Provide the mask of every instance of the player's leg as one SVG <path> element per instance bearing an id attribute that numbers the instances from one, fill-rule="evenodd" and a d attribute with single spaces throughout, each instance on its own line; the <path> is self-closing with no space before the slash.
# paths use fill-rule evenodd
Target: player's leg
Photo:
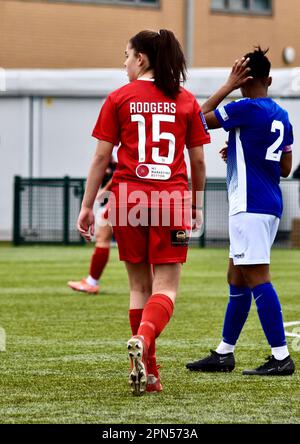
<path id="1" fill-rule="evenodd" d="M 131 371 L 129 377 L 129 382 L 133 395 L 140 395 L 145 392 L 148 380 L 148 356 L 149 344 L 146 344 L 143 339 L 137 336 L 141 321 L 144 307 L 152 291 L 152 273 L 151 266 L 148 262 L 134 263 L 126 261 L 126 267 L 128 275 L 130 291 L 130 302 L 129 317 L 133 337 L 127 342 L 128 350 L 131 363 Z"/>
<path id="2" fill-rule="evenodd" d="M 69 287 L 76 291 L 80 291 L 92 294 L 97 294 L 99 291 L 99 280 L 109 259 L 110 244 L 112 236 L 112 227 L 108 224 L 101 224 L 97 227 L 96 234 L 96 243 L 95 247 L 90 263 L 90 268 L 88 277 L 83 279 L 80 281 L 72 281 L 68 282 Z"/>
<path id="3" fill-rule="evenodd" d="M 276 290 L 272 284 L 268 264 L 261 264 L 257 265 L 248 265 L 241 266 L 242 271 L 245 278 L 252 290 L 260 322 L 267 340 L 271 348 L 271 356 L 266 363 L 255 369 L 249 370 L 245 370 L 242 374 L 249 375 L 286 375 L 294 373 L 294 363 L 290 357 L 286 341 L 284 329 L 281 305 Z"/>
<path id="4" fill-rule="evenodd" d="M 234 265 L 233 258 L 236 251 L 240 251 L 241 247 L 238 242 L 238 233 L 237 228 L 230 217 L 229 223 L 230 245 L 230 257 L 228 267 L 227 278 L 229 286 L 229 299 L 224 319 L 222 339 L 216 350 L 210 350 L 210 355 L 204 357 L 194 362 L 189 363 L 185 366 L 192 371 L 221 372 L 233 370 L 235 366 L 234 351 L 235 346 L 250 311 L 252 296 L 250 288 L 249 288 L 239 267 Z"/>
<path id="5" fill-rule="evenodd" d="M 152 293 L 147 302 L 144 308 L 140 325 L 137 333 L 138 337 L 142 336 L 148 348 L 148 380 L 147 391 L 158 392 L 162 390 L 156 359 L 155 348 L 155 341 L 164 329 L 172 317 L 179 281 L 182 264 L 176 263 L 170 264 L 156 264 L 154 267 L 154 274 L 152 288 Z"/>
<path id="6" fill-rule="evenodd" d="M 229 261 L 228 274 L 229 294 L 229 298 L 223 326 L 223 332 L 222 334 L 223 338 L 216 351 L 218 353 L 222 354 L 229 353 L 233 353 L 237 341 L 248 316 L 250 310 L 252 297 L 251 291 L 244 278 L 240 267 L 234 265 L 232 258 Z"/>
<path id="7" fill-rule="evenodd" d="M 176 263 L 172 263 L 170 264 L 156 264 L 154 267 L 154 274 L 152 286 L 152 293 L 144 307 L 143 314 L 140 326 L 138 330 L 138 335 L 143 335 L 148 346 L 149 347 L 154 339 L 160 335 L 172 316 L 178 287 L 182 264 Z"/>
<path id="8" fill-rule="evenodd" d="M 191 371 L 214 372 L 230 372 L 235 368 L 234 351 L 235 345 L 248 315 L 251 304 L 251 290 L 247 287 L 239 267 L 234 266 L 232 259 L 229 259 L 227 278 L 229 286 L 229 299 L 223 325 L 223 337 L 216 350 L 210 350 L 210 355 L 193 362 L 187 364 L 186 367 Z"/>
<path id="9" fill-rule="evenodd" d="M 137 335 L 138 330 L 142 318 L 143 308 L 152 292 L 153 266 L 147 263 L 137 264 L 131 264 L 130 262 L 126 262 L 126 266 L 130 282 L 130 302 L 129 317 L 132 334 L 133 336 Z M 148 351 L 147 369 L 148 373 L 148 381 L 146 390 L 150 392 L 162 390 L 162 385 L 155 380 L 159 377 L 158 370 L 159 366 L 156 361 L 156 344 L 154 339 L 149 346 Z M 142 282 L 144 285 L 140 288 Z M 145 285 L 146 281 L 148 284 Z"/>
<path id="10" fill-rule="evenodd" d="M 109 259 L 110 247 L 112 236 L 112 228 L 108 223 L 107 225 L 101 226 L 97 229 L 96 234 L 96 242 L 95 249 L 93 255 L 91 259 L 89 277 L 91 281 L 91 284 L 98 285 L 98 282 L 106 266 Z"/>
<path id="11" fill-rule="evenodd" d="M 130 324 L 132 335 L 136 335 L 138 331 L 140 324 L 144 307 L 152 291 L 152 273 L 151 266 L 147 263 L 144 262 L 136 264 L 133 264 L 129 262 L 125 262 L 128 275 L 130 291 L 130 299 L 129 316 Z"/>
<path id="12" fill-rule="evenodd" d="M 154 274 L 153 279 L 152 294 L 147 303 L 144 309 L 140 328 L 138 334 L 144 336 L 149 346 L 149 355 L 148 359 L 149 371 L 149 375 L 152 375 L 151 391 L 159 391 L 162 389 L 156 361 L 155 349 L 154 345 L 156 339 L 163 330 L 169 321 L 172 315 L 174 307 L 182 265 L 186 260 L 188 244 L 188 223 L 178 226 L 171 222 L 175 220 L 172 209 L 170 215 L 171 226 L 151 226 L 149 233 L 149 254 L 148 258 L 153 267 Z M 147 389 L 150 392 L 150 382 Z"/>
<path id="13" fill-rule="evenodd" d="M 131 366 L 131 371 L 129 377 L 129 382 L 133 395 L 140 395 L 145 392 L 147 383 L 147 366 L 148 346 L 144 344 L 142 339 L 135 340 L 142 315 L 144 306 L 151 293 L 152 287 L 152 273 L 151 266 L 148 262 L 148 227 L 139 226 L 135 227 L 129 226 L 115 226 L 113 230 L 118 246 L 120 260 L 125 262 L 128 275 L 130 290 L 130 297 L 129 320 L 134 340 L 134 344 L 128 341 L 128 350 Z"/>
<path id="14" fill-rule="evenodd" d="M 247 285 L 251 288 L 255 301 L 260 321 L 267 340 L 271 347 L 272 356 L 267 363 L 253 370 L 246 370 L 243 374 L 273 375 L 282 375 L 294 373 L 294 364 L 289 355 L 284 330 L 281 306 L 276 291 L 271 282 L 269 267 L 270 261 L 270 250 L 276 235 L 279 223 L 279 219 L 274 216 L 261 214 L 241 213 L 237 219 L 244 238 L 244 251 L 243 255 L 239 254 L 234 259 L 235 264 L 239 265 Z"/>
<path id="15" fill-rule="evenodd" d="M 173 312 L 178 286 L 182 264 L 186 261 L 188 242 L 188 227 L 183 224 L 178 226 L 171 222 L 170 228 L 170 222 L 175 220 L 172 209 L 170 217 L 169 224 L 160 227 L 153 223 L 149 228 L 148 232 L 149 236 L 147 243 L 148 249 L 148 263 L 153 264 L 153 273 L 152 293 L 147 302 L 144 308 L 141 322 L 138 332 L 138 338 L 142 337 L 145 344 L 149 351 L 149 357 L 148 362 L 150 375 L 154 377 L 151 385 L 154 391 L 160 391 L 162 387 L 157 369 L 154 342 L 169 322 Z"/>

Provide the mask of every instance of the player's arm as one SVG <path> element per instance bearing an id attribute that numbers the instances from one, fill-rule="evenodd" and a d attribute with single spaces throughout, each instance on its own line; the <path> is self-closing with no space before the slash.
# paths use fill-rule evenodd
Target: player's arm
<path id="1" fill-rule="evenodd" d="M 207 125 L 209 129 L 214 129 L 221 128 L 221 125 L 219 121 L 216 116 L 214 111 L 207 112 L 209 113 L 204 114 Z"/>
<path id="2" fill-rule="evenodd" d="M 281 173 L 281 177 L 287 178 L 290 175 L 292 167 L 292 151 L 283 151 L 280 162 Z"/>
<path id="3" fill-rule="evenodd" d="M 193 219 L 198 220 L 199 225 L 201 225 L 203 220 L 202 215 L 204 191 L 205 185 L 206 171 L 203 146 L 201 145 L 188 150 L 190 160 L 191 168 L 192 192 L 192 205 Z M 196 229 L 200 228 L 200 226 L 195 226 Z"/>
<path id="4" fill-rule="evenodd" d="M 77 223 L 77 227 L 82 236 L 87 240 L 90 240 L 94 233 L 94 220 L 93 207 L 96 196 L 105 174 L 108 165 L 110 161 L 114 144 L 102 140 L 98 142 L 95 154 L 89 171 L 84 195 Z"/>
<path id="5" fill-rule="evenodd" d="M 232 70 L 225 84 L 210 97 L 202 106 L 202 110 L 204 114 L 207 124 L 210 129 L 220 128 L 222 126 L 215 115 L 214 111 L 227 96 L 234 90 L 239 88 L 252 77 L 248 75 L 250 68 L 247 68 L 247 66 L 249 59 L 243 58 L 239 60 L 236 60 L 232 68 Z"/>

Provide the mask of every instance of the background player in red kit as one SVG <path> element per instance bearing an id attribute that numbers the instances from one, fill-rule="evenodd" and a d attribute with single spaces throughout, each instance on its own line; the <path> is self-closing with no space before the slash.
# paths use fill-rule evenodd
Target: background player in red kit
<path id="1" fill-rule="evenodd" d="M 112 235 L 112 227 L 103 220 L 107 212 L 107 205 L 104 205 L 101 216 L 101 220 L 99 220 L 95 235 L 95 247 L 90 261 L 89 274 L 86 278 L 84 278 L 79 281 L 69 281 L 68 285 L 72 290 L 95 295 L 99 293 L 99 280 L 109 260 L 110 246 Z M 116 162 L 113 155 L 107 169 L 102 186 L 97 195 L 96 199 L 100 202 L 105 198 L 110 190 L 112 182 L 112 177 L 116 166 Z"/>
<path id="2" fill-rule="evenodd" d="M 182 265 L 186 261 L 190 224 L 190 220 L 175 221 L 175 215 L 182 211 L 181 207 L 188 189 L 188 180 L 184 156 L 184 145 L 188 147 L 191 164 L 193 217 L 198 221 L 202 218 L 196 193 L 204 191 L 205 169 L 202 144 L 210 142 L 204 118 L 195 97 L 185 89 L 180 87 L 180 81 L 186 79 L 186 64 L 180 45 L 172 32 L 165 29 L 159 32 L 142 31 L 130 39 L 125 52 L 126 58 L 125 64 L 130 83 L 109 95 L 101 110 L 93 135 L 99 140 L 95 155 L 88 177 L 86 189 L 78 222 L 78 229 L 85 238 L 89 239 L 94 229 L 93 203 L 114 145 L 120 142 L 118 154 L 118 165 L 113 177 L 111 192 L 114 197 L 116 210 L 125 210 L 127 224 L 121 223 L 119 214 L 113 228 L 119 249 L 120 260 L 125 261 L 130 284 L 130 304 L 129 317 L 133 336 L 127 343 L 131 365 L 129 381 L 133 395 L 139 395 L 146 391 L 160 391 L 162 387 L 156 365 L 155 341 L 172 317 Z M 143 199 L 144 215 L 156 210 L 160 219 L 159 224 L 141 222 L 134 225 L 129 219 L 135 201 Z M 170 194 L 176 191 L 176 199 L 168 202 L 157 199 L 153 201 L 153 192 Z M 165 209 L 169 211 L 171 220 L 167 227 L 160 221 Z"/>

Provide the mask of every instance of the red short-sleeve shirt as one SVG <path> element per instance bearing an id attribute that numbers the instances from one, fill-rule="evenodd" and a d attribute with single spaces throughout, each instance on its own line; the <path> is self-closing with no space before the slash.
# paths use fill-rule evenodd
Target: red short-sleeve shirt
<path id="1" fill-rule="evenodd" d="M 188 181 L 186 167 L 184 159 L 184 146 L 190 149 L 197 146 L 210 143 L 210 138 L 204 117 L 196 98 L 189 92 L 182 87 L 175 101 L 165 96 L 163 92 L 156 87 L 153 81 L 147 80 L 136 80 L 110 94 L 103 105 L 93 132 L 93 137 L 116 144 L 120 143 L 118 154 L 118 165 L 113 178 L 112 191 L 117 192 L 117 184 L 126 183 L 128 192 L 139 190 L 143 190 L 146 194 L 152 191 L 175 190 L 183 192 L 188 189 Z"/>

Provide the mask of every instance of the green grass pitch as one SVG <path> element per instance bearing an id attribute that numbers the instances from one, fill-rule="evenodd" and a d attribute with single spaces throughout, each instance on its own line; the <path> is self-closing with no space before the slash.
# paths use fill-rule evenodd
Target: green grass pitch
<path id="1" fill-rule="evenodd" d="M 237 367 L 231 374 L 212 374 L 190 373 L 185 368 L 186 362 L 197 359 L 207 353 L 211 347 L 216 347 L 220 339 L 224 312 L 228 299 L 226 279 L 227 250 L 190 249 L 188 263 L 184 266 L 179 294 L 173 318 L 159 339 L 157 349 L 164 391 L 159 394 L 147 394 L 137 399 L 131 395 L 127 386 L 128 368 L 126 341 L 130 336 L 128 320 L 128 285 L 124 265 L 118 261 L 117 249 L 112 248 L 110 262 L 103 276 L 100 296 L 93 296 L 72 292 L 65 284 L 70 279 L 78 279 L 86 275 L 92 249 L 87 247 L 18 247 L 1 246 L 0 251 L 0 271 L 1 281 L 0 304 L 0 327 L 6 331 L 6 352 L 0 352 L 0 423 L 224 423 L 299 423 L 300 339 L 288 337 L 288 346 L 298 369 L 292 377 L 244 377 L 240 372 L 245 368 L 260 365 L 270 352 L 261 330 L 254 303 L 236 350 Z M 272 256 L 272 270 L 273 280 L 281 299 L 285 321 L 300 321 L 299 286 L 300 250 L 274 250 Z M 294 327 L 290 327 L 286 330 L 292 332 Z"/>

